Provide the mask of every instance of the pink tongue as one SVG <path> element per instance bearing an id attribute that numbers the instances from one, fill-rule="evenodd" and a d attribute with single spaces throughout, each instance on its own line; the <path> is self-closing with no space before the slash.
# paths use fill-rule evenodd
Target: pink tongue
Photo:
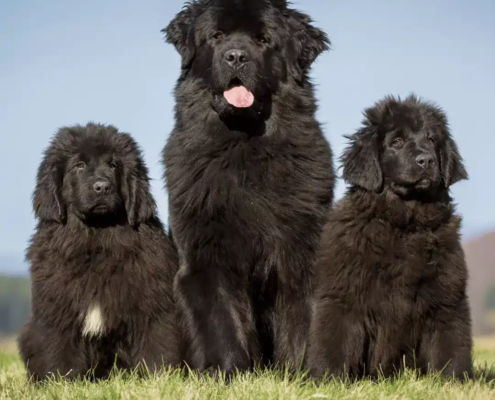
<path id="1" fill-rule="evenodd" d="M 224 92 L 224 96 L 229 104 L 235 107 L 240 108 L 245 108 L 249 107 L 253 104 L 254 100 L 254 95 L 243 86 L 238 86 Z"/>

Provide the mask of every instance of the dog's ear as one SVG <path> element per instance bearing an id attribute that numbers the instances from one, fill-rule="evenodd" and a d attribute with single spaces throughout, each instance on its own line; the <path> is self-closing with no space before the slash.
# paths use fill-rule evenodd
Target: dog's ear
<path id="1" fill-rule="evenodd" d="M 468 179 L 468 174 L 464 165 L 456 143 L 451 135 L 447 116 L 441 108 L 435 104 L 427 101 L 426 106 L 430 113 L 430 119 L 435 122 L 437 127 L 442 131 L 442 136 L 444 139 L 440 146 L 439 156 L 440 160 L 440 170 L 443 180 L 446 189 L 459 181 Z M 419 100 L 411 96 L 418 104 Z"/>
<path id="2" fill-rule="evenodd" d="M 33 196 L 33 207 L 36 218 L 42 221 L 55 221 L 61 223 L 65 221 L 66 215 L 66 210 L 62 195 L 63 171 L 49 150 L 45 153 L 45 157 L 38 169 L 36 186 Z"/>
<path id="3" fill-rule="evenodd" d="M 468 175 L 464 165 L 457 146 L 455 142 L 451 137 L 449 133 L 447 133 L 447 138 L 440 152 L 440 167 L 444 182 L 445 187 L 447 188 L 459 181 L 468 179 Z"/>
<path id="4" fill-rule="evenodd" d="M 377 131 L 374 127 L 366 126 L 355 133 L 346 137 L 350 142 L 348 146 L 344 151 L 341 160 L 343 167 L 343 176 L 344 180 L 354 186 L 358 186 L 370 191 L 380 191 L 383 184 L 383 176 L 380 161 L 380 155 Z"/>
<path id="5" fill-rule="evenodd" d="M 325 32 L 313 26 L 311 19 L 308 15 L 291 9 L 287 9 L 286 14 L 289 20 L 290 32 L 292 39 L 292 51 L 296 54 L 293 61 L 291 71 L 294 77 L 298 80 L 302 80 L 309 70 L 312 64 L 321 53 L 329 49 L 331 43 Z"/>
<path id="6" fill-rule="evenodd" d="M 194 38 L 192 30 L 193 16 L 193 5 L 189 4 L 184 7 L 182 11 L 179 12 L 166 28 L 162 29 L 162 33 L 166 34 L 166 41 L 174 46 L 182 58 L 182 68 L 185 69 L 189 68 L 195 55 L 195 47 Z"/>
<path id="7" fill-rule="evenodd" d="M 135 227 L 144 222 L 156 216 L 157 212 L 157 207 L 151 193 L 148 175 L 148 171 L 136 147 L 136 152 L 138 152 L 138 156 L 132 169 L 124 172 L 124 178 L 122 184 L 122 191 L 124 196 L 126 213 L 129 225 Z"/>

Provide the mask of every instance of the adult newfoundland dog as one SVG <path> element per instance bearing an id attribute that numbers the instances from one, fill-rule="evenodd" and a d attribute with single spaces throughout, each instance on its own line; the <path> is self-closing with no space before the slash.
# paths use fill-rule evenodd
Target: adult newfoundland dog
<path id="1" fill-rule="evenodd" d="M 353 376 L 392 374 L 404 366 L 416 368 L 421 372 L 436 371 L 459 378 L 471 374 L 471 346 L 470 312 L 466 292 L 467 271 L 459 235 L 460 217 L 456 215 L 449 193 L 449 186 L 468 177 L 456 145 L 449 132 L 446 114 L 439 108 L 412 95 L 403 100 L 388 97 L 366 110 L 362 128 L 350 137 L 350 145 L 343 154 L 343 176 L 351 186 L 344 198 L 336 205 L 324 230 L 313 319 L 310 335 L 307 363 L 314 376 L 347 374 Z"/>
<path id="2" fill-rule="evenodd" d="M 326 214 L 332 202 L 334 179 L 331 151 L 315 118 L 316 104 L 312 86 L 307 75 L 313 62 L 330 44 L 325 33 L 311 25 L 309 16 L 288 8 L 284 0 L 200 0 L 188 4 L 164 30 L 168 41 L 174 45 L 182 57 L 182 71 L 176 87 L 176 125 L 164 150 L 165 175 L 168 192 L 171 230 L 179 250 L 180 266 L 174 287 L 185 338 L 185 360 L 190 367 L 201 370 L 230 372 L 249 369 L 256 363 L 301 363 L 310 319 L 310 301 L 315 254 Z"/>
<path id="3" fill-rule="evenodd" d="M 32 316 L 21 335 L 19 341 L 21 356 L 34 380 L 60 375 L 69 378 L 77 377 L 106 378 L 114 365 L 120 368 L 134 368 L 141 362 L 151 369 L 179 364 L 178 341 L 172 290 L 178 260 L 171 243 L 155 213 L 156 207 L 150 192 L 147 169 L 137 145 L 130 135 L 118 132 L 115 127 L 93 124 L 82 126 L 65 127 L 59 130 L 47 150 L 39 168 L 33 202 L 38 224 L 27 253 L 31 266 L 32 290 Z"/>

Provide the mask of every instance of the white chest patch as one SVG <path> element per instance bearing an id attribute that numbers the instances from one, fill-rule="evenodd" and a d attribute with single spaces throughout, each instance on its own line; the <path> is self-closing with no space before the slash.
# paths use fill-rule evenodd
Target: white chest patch
<path id="1" fill-rule="evenodd" d="M 97 337 L 103 334 L 105 329 L 103 315 L 100 306 L 97 304 L 90 306 L 84 320 L 82 332 L 83 336 Z"/>

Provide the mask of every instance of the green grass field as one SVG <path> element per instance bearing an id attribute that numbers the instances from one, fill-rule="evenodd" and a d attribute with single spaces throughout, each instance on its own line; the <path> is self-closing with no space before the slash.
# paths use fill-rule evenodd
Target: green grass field
<path id="1" fill-rule="evenodd" d="M 36 388 L 26 382 L 24 368 L 16 352 L 15 344 L 10 341 L 0 342 L 0 400 L 9 399 L 158 399 L 241 399 L 245 400 L 258 399 L 413 399 L 421 400 L 462 399 L 495 399 L 495 381 L 491 382 L 487 379 L 484 371 L 492 369 L 495 364 L 495 338 L 477 340 L 475 355 L 478 376 L 474 381 L 464 384 L 436 377 L 418 378 L 412 373 L 407 373 L 395 380 L 367 381 L 356 383 L 332 382 L 318 387 L 301 377 L 291 378 L 282 372 L 264 372 L 240 375 L 229 385 L 201 376 L 185 378 L 178 372 L 167 372 L 159 376 L 153 376 L 143 379 L 127 375 L 117 375 L 108 381 L 95 384 L 84 382 L 67 383 L 55 381 Z"/>

